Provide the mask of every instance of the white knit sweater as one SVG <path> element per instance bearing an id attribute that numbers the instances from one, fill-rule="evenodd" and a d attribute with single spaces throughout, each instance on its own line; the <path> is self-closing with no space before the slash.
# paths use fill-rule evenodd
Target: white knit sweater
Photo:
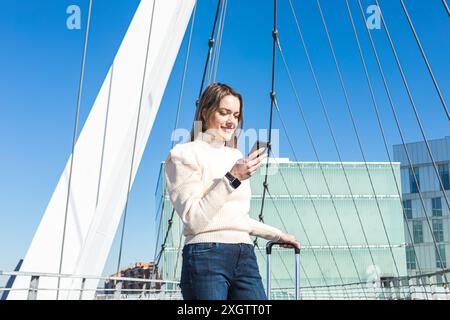
<path id="1" fill-rule="evenodd" d="M 181 218 L 184 225 L 184 234 L 186 238 L 186 244 L 203 242 L 246 243 L 252 244 L 250 235 L 261 237 L 268 240 L 278 240 L 282 232 L 278 229 L 252 219 L 249 215 L 251 195 L 250 179 L 244 180 L 238 188 L 234 189 L 225 175 L 243 155 L 239 150 L 225 146 L 223 141 L 216 139 L 214 135 L 206 132 L 201 132 L 194 141 L 176 145 L 170 152 L 165 162 L 165 173 L 167 186 L 171 201 L 176 211 Z"/>

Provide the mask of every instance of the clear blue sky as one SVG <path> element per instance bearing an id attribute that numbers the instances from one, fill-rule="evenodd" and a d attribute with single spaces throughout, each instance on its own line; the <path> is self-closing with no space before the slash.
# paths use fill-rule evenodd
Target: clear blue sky
<path id="1" fill-rule="evenodd" d="M 71 145 L 88 0 L 70 0 L 37 1 L 29 0 L 3 2 L 0 14 L 0 38 L 2 42 L 0 53 L 0 270 L 12 270 L 19 259 L 24 257 L 71 151 Z M 217 81 L 229 83 L 244 95 L 245 106 L 245 128 L 268 128 L 271 57 L 272 1 L 229 0 Z M 130 198 L 122 264 L 153 260 L 156 236 L 154 192 L 161 162 L 170 150 L 170 135 L 174 124 L 187 38 L 186 34 L 155 122 Z M 322 0 L 322 6 L 341 67 L 368 161 L 383 161 L 387 160 L 372 108 L 372 104 L 343 0 Z M 85 120 L 138 5 L 138 0 L 94 1 L 81 110 L 80 129 Z M 357 161 L 361 159 L 320 19 L 315 0 L 293 0 L 345 161 Z M 450 134 L 449 125 L 398 1 L 379 0 L 396 45 L 428 138 L 439 138 Z M 337 157 L 324 120 L 287 0 L 279 0 L 279 32 L 283 48 L 294 77 L 322 161 L 336 161 Z M 406 0 L 407 5 L 444 96 L 450 102 L 450 41 L 450 22 L 440 0 Z M 190 128 L 194 111 L 194 104 L 199 88 L 216 1 L 199 0 L 180 122 L 179 127 Z M 383 30 L 373 30 L 374 35 L 408 143 L 422 139 L 414 118 Z M 283 65 L 278 58 L 276 85 L 279 105 L 300 161 L 315 161 L 311 146 L 305 135 Z M 400 141 L 355 0 L 351 0 L 351 5 L 376 94 L 390 146 Z M 66 8 L 73 3 L 81 7 L 83 23 L 81 30 L 67 30 L 66 25 Z M 115 239 L 104 274 L 113 274 L 117 262 L 119 237 Z M 287 143 L 281 143 L 280 156 L 293 158 Z M 280 137 L 285 138 L 278 117 L 274 113 L 274 128 L 280 128 Z M 364 8 L 373 2 L 363 1 Z"/>

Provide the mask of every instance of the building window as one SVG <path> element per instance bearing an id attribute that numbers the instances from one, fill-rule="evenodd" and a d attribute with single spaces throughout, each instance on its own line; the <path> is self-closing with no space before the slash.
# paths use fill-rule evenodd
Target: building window
<path id="1" fill-rule="evenodd" d="M 442 215 L 442 207 L 441 198 L 437 197 L 439 198 L 432 198 L 432 216 L 437 217 L 441 217 Z"/>
<path id="2" fill-rule="evenodd" d="M 446 260 L 445 250 L 445 246 L 444 244 L 440 244 L 439 243 L 438 248 L 440 254 L 440 258 L 437 250 L 435 250 L 436 256 L 436 267 L 439 268 L 446 268 L 447 265 Z M 442 262 L 441 264 L 441 260 L 442 258 Z"/>
<path id="3" fill-rule="evenodd" d="M 438 166 L 438 167 L 440 178 L 442 182 L 443 186 L 445 190 L 450 190 L 450 184 L 449 169 L 449 165 L 447 164 L 442 164 Z"/>
<path id="4" fill-rule="evenodd" d="M 383 288 L 393 288 L 398 287 L 398 279 L 394 278 L 395 277 L 391 277 L 387 276 L 389 277 L 380 277 L 380 281 L 382 289 Z"/>
<path id="5" fill-rule="evenodd" d="M 442 219 L 433 219 L 432 223 L 433 227 L 433 231 L 435 239 L 438 242 L 443 242 L 444 240 L 443 223 Z"/>
<path id="6" fill-rule="evenodd" d="M 422 221 L 414 220 L 413 223 L 413 233 L 414 243 L 423 243 L 423 234 Z"/>
<path id="7" fill-rule="evenodd" d="M 418 193 L 420 188 L 419 167 L 413 167 L 411 171 L 411 169 L 409 169 L 410 190 L 410 192 L 413 193 Z M 415 174 L 415 179 L 414 177 Z"/>
<path id="8" fill-rule="evenodd" d="M 412 205 L 411 200 L 403 200 L 403 205 L 404 215 L 405 215 L 407 219 L 412 219 Z"/>
<path id="9" fill-rule="evenodd" d="M 444 284 L 443 280 L 444 280 L 441 274 L 437 274 L 435 275 L 436 279 L 436 284 L 438 285 L 442 285 Z"/>
<path id="10" fill-rule="evenodd" d="M 408 270 L 412 270 L 416 269 L 416 261 L 413 249 L 412 247 L 406 247 L 406 254 L 407 268 Z"/>

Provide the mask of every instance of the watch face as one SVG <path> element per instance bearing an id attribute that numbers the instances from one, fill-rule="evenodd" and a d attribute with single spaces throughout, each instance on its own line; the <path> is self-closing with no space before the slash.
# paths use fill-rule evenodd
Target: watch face
<path id="1" fill-rule="evenodd" d="M 235 188 L 236 188 L 242 183 L 237 179 L 236 179 L 230 184 Z"/>
<path id="2" fill-rule="evenodd" d="M 226 177 L 230 182 L 230 183 L 233 188 L 237 188 L 241 183 L 238 179 L 231 174 L 232 173 L 227 172 L 225 176 L 226 176 Z"/>

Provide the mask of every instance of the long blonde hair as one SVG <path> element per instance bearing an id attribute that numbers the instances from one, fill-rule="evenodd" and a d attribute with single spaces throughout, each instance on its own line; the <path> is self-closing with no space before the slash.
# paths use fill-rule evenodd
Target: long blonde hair
<path id="1" fill-rule="evenodd" d="M 226 84 L 218 83 L 212 83 L 205 89 L 200 98 L 194 119 L 193 127 L 190 136 L 192 142 L 195 138 L 195 123 L 201 120 L 202 127 L 200 132 L 204 132 L 208 129 L 206 127 L 207 121 L 218 109 L 221 101 L 226 95 L 231 95 L 239 99 L 240 105 L 238 124 L 230 142 L 227 142 L 228 147 L 237 148 L 237 142 L 243 127 L 243 100 L 241 95 L 234 89 Z M 239 134 L 236 136 L 236 131 Z"/>

